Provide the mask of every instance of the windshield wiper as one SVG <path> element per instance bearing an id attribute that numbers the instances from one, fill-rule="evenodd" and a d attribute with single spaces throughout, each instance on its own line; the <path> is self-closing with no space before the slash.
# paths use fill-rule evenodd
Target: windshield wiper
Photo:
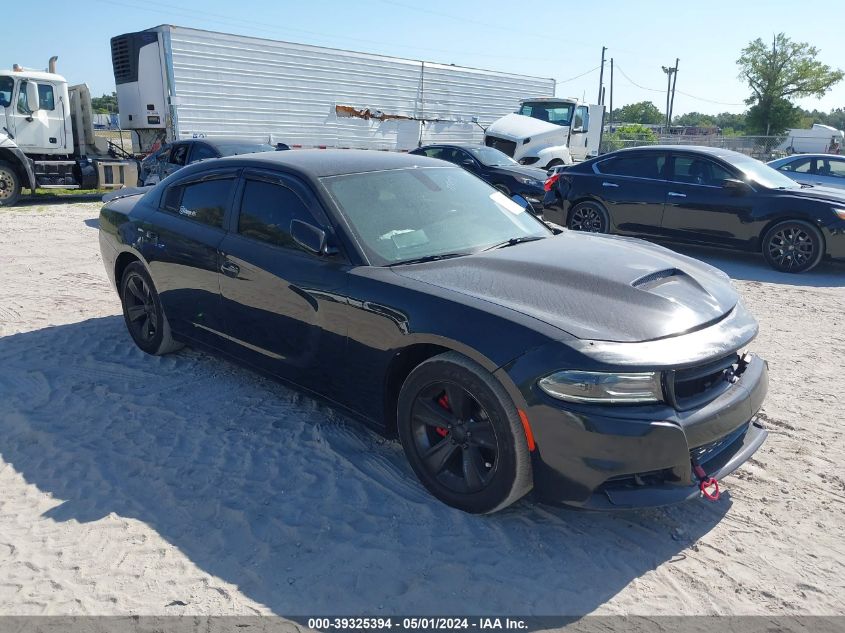
<path id="1" fill-rule="evenodd" d="M 390 267 L 400 265 L 422 263 L 447 259 L 470 255 L 470 252 L 456 252 L 454 253 L 447 253 L 443 254 L 429 255 L 417 258 L 399 261 L 388 264 Z"/>
<path id="2" fill-rule="evenodd" d="M 544 237 L 536 236 L 523 236 L 521 237 L 517 237 L 511 238 L 503 242 L 494 245 L 482 250 L 487 251 L 517 245 L 517 244 L 545 239 Z"/>

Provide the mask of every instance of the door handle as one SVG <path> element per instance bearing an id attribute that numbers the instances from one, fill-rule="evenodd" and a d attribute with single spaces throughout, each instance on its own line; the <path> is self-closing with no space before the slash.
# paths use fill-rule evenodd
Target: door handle
<path id="1" fill-rule="evenodd" d="M 667 193 L 669 197 L 686 198 L 686 194 L 678 192 L 671 191 Z"/>
<path id="2" fill-rule="evenodd" d="M 221 271 L 228 276 L 233 277 L 237 277 L 239 273 L 240 269 L 237 265 L 230 261 L 226 260 L 221 266 Z"/>
<path id="3" fill-rule="evenodd" d="M 601 183 L 603 187 L 616 188 L 620 187 L 619 186 L 619 185 L 615 183 L 605 181 Z"/>

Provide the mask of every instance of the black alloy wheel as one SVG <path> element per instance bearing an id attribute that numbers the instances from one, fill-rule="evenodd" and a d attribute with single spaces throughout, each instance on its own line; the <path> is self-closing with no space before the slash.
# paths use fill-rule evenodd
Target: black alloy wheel
<path id="1" fill-rule="evenodd" d="M 778 224 L 768 231 L 763 241 L 763 254 L 770 266 L 779 271 L 797 273 L 809 271 L 819 263 L 823 255 L 822 244 L 822 238 L 817 228 L 808 223 L 801 221 L 787 221 Z"/>
<path id="2" fill-rule="evenodd" d="M 603 208 L 596 203 L 590 202 L 585 202 L 577 205 L 571 212 L 568 224 L 568 228 L 575 231 L 580 231 L 598 233 L 607 233 L 609 225 L 607 215 Z"/>
<path id="3" fill-rule="evenodd" d="M 165 354 L 179 349 L 182 345 L 172 338 L 168 321 L 164 313 L 158 294 L 146 269 L 141 262 L 133 262 L 127 266 L 120 281 L 120 295 L 126 327 L 136 345 L 144 352 L 154 355 Z"/>

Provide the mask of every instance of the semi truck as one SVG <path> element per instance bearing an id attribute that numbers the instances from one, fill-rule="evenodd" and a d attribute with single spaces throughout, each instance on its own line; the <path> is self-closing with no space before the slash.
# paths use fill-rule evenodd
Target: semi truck
<path id="1" fill-rule="evenodd" d="M 242 138 L 299 148 L 341 147 L 406 151 L 428 143 L 482 143 L 485 127 L 517 107 L 520 100 L 555 95 L 555 81 L 550 79 L 229 34 L 162 24 L 144 31 L 122 34 L 111 39 L 111 52 L 122 128 L 131 131 L 134 152 L 152 152 L 163 144 L 190 138 Z"/>
<path id="2" fill-rule="evenodd" d="M 521 99 L 518 110 L 495 121 L 485 131 L 485 144 L 504 152 L 522 164 L 549 169 L 559 165 L 566 165 L 598 155 L 603 127 L 604 105 L 583 104 L 576 99 L 549 98 Z"/>
<path id="3" fill-rule="evenodd" d="M 76 189 L 98 188 L 102 189 L 119 188 L 125 185 L 135 186 L 137 179 L 137 162 L 123 159 L 127 156 L 116 144 L 94 135 L 90 92 L 86 84 L 69 86 L 65 78 L 55 72 L 58 57 L 50 58 L 47 71 L 30 70 L 15 64 L 11 70 L 0 71 L 0 108 L 3 114 L 0 132 L 0 206 L 12 206 L 20 199 L 23 189 L 49 188 Z"/>

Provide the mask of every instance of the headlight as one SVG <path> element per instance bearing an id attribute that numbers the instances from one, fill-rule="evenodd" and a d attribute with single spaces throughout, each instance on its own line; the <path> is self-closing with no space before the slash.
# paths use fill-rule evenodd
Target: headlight
<path id="1" fill-rule="evenodd" d="M 845 208 L 832 208 L 833 212 L 841 219 L 845 219 Z"/>
<path id="2" fill-rule="evenodd" d="M 518 181 L 525 185 L 536 187 L 541 187 L 544 185 L 541 181 L 527 177 L 517 177 Z"/>
<path id="3" fill-rule="evenodd" d="M 580 403 L 605 403 L 609 404 L 626 403 L 654 403 L 662 401 L 661 379 L 659 372 L 627 373 L 612 373 L 566 370 L 549 375 L 537 383 L 543 391 L 551 396 L 564 401 Z"/>

